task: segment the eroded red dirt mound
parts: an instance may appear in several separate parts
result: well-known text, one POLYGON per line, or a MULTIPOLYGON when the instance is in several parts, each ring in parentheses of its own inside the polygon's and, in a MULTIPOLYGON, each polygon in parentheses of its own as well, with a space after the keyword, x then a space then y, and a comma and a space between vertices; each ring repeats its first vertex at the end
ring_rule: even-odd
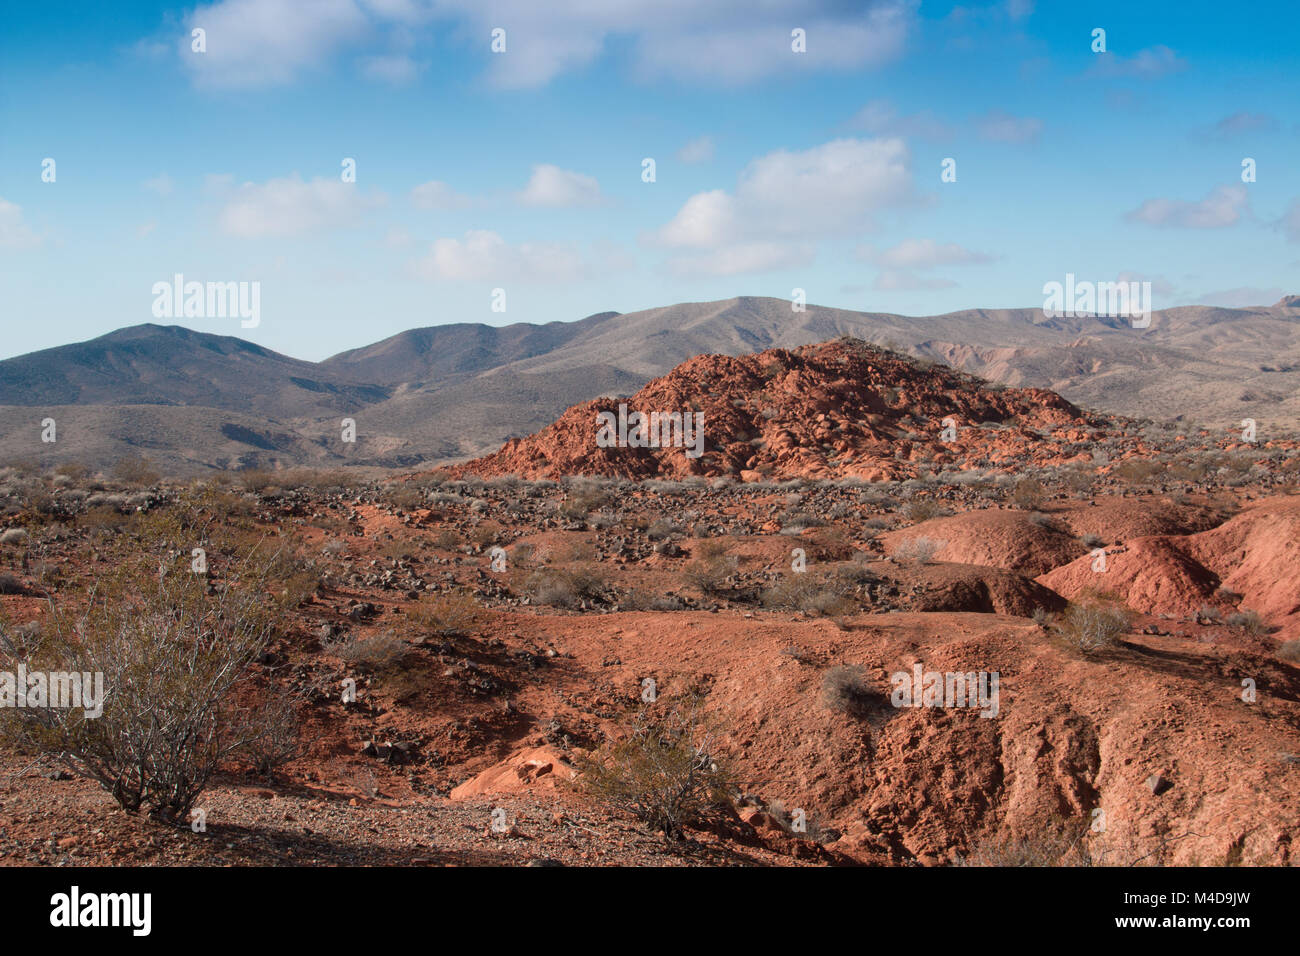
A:
POLYGON ((894 574, 908 584, 918 584, 924 589, 912 597, 911 606, 916 611, 957 611, 1000 614, 1018 617, 1029 617, 1039 608, 1049 611, 1061 610, 1067 604, 1062 597, 1047 587, 1019 573, 1001 568, 967 564, 946 563, 923 566, 894 574))
POLYGON ((1188 551, 1217 573, 1227 589, 1243 596, 1242 605, 1258 612, 1289 633, 1300 629, 1300 496, 1272 498, 1250 505, 1238 515, 1215 529, 1191 536, 1188 540, 1188 551))
POLYGON ((1015 510, 986 509, 932 519, 882 535, 887 553, 909 538, 925 537, 945 543, 936 555, 937 560, 1009 569, 1033 577, 1070 562, 1088 550, 1065 527, 1050 516, 1015 510))
POLYGON ((513 439, 496 453, 451 469, 457 474, 551 478, 567 475, 602 475, 634 478, 730 475, 746 480, 803 476, 820 478, 857 477, 874 480, 914 475, 917 459, 941 467, 979 458, 997 462, 1049 460, 1054 452, 1035 430, 1061 430, 1070 442, 1085 439, 1085 426, 1097 424, 1056 393, 1037 389, 987 389, 979 381, 943 366, 923 367, 893 353, 848 339, 794 350, 776 349, 741 357, 706 355, 693 358, 625 400, 599 399, 574 406, 553 424, 527 439, 513 439), (682 415, 702 435, 679 427, 682 415), (655 426, 635 416, 660 416, 655 426), (612 427, 601 422, 600 413, 609 413, 612 427))
POLYGON ((1259 612, 1282 640, 1300 629, 1300 497, 1278 497, 1255 503, 1217 528, 1184 536, 1156 536, 1134 539, 1117 548, 1108 548, 1104 573, 1094 569, 1095 559, 1089 555, 1039 577, 1038 582, 1073 600, 1089 590, 1111 590, 1137 611, 1184 616, 1193 615, 1205 604, 1227 611, 1235 607, 1259 612))
POLYGON ((1112 592, 1135 610, 1151 614, 1188 615, 1210 600, 1221 584, 1217 575, 1190 556, 1180 539, 1155 536, 1135 539, 1120 547, 1108 549, 1104 560, 1088 555, 1039 577, 1038 582, 1074 601, 1091 592, 1112 592))
POLYGON ((1053 509, 1054 517, 1078 536, 1095 535, 1108 544, 1120 543, 1134 538, 1158 535, 1187 535, 1213 528, 1224 520, 1224 516, 1212 508, 1201 504, 1181 504, 1155 497, 1129 498, 1097 498, 1087 503, 1072 503, 1067 507, 1053 509))

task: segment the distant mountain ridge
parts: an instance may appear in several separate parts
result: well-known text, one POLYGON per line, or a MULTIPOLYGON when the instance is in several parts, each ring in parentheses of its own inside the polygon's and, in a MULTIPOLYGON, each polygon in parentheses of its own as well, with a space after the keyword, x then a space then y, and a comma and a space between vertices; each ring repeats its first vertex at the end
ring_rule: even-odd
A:
POLYGON ((1186 306, 1155 312, 1146 330, 1106 317, 1045 318, 1039 309, 975 309, 925 318, 809 306, 796 313, 788 300, 753 297, 675 305, 632 313, 602 312, 574 322, 508 325, 452 324, 413 329, 315 363, 293 358, 238 338, 150 324, 123 329, 89 340, 0 361, 0 435, 10 458, 45 462, 75 460, 100 468, 127 454, 147 454, 166 470, 353 464, 412 467, 472 458, 494 451, 507 439, 537 432, 575 404, 605 395, 626 395, 698 354, 738 355, 821 342, 848 335, 925 357, 1004 384, 1052 389, 1080 406, 1136 417, 1193 420, 1227 429, 1255 417, 1263 434, 1300 425, 1300 296, 1289 296, 1274 305, 1249 308, 1186 306), (41 443, 39 421, 48 415, 61 423, 56 444, 41 443), (357 421, 356 444, 340 443, 340 421, 347 416, 357 421))

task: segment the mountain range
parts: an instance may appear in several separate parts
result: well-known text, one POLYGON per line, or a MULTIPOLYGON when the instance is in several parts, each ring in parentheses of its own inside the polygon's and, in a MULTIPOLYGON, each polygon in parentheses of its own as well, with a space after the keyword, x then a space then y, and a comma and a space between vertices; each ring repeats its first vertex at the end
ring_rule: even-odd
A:
POLYGON ((1050 389, 1081 407, 1134 417, 1188 422, 1235 430, 1243 418, 1256 418, 1261 438, 1300 427, 1300 296, 1289 296, 1269 307, 1185 306, 1154 312, 1149 328, 1133 329, 1127 319, 1101 316, 1047 318, 1039 309, 976 309, 925 318, 809 306, 796 312, 788 300, 752 297, 675 305, 626 314, 603 312, 577 321, 500 327, 460 323, 413 329, 318 362, 299 360, 234 337, 150 324, 121 329, 95 339, 0 361, 0 434, 11 459, 105 467, 123 457, 145 455, 170 474, 246 467, 365 465, 383 468, 415 468, 473 458, 548 425, 574 404, 603 396, 628 395, 697 354, 741 355, 851 336, 948 365, 1004 385, 1050 389), (356 421, 356 443, 340 440, 345 417, 356 421), (42 422, 56 420, 56 442, 42 442, 42 422))

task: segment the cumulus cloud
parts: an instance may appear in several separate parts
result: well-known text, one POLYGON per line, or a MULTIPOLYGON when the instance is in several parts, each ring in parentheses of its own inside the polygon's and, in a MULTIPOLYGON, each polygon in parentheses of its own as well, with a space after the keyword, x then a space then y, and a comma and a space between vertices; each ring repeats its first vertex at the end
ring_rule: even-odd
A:
POLYGON ((950 280, 938 278, 926 278, 918 276, 906 270, 887 270, 880 273, 874 281, 872 287, 878 291, 933 291, 956 287, 956 283, 950 280))
POLYGON ((1032 117, 1016 117, 995 108, 979 119, 977 125, 980 136, 989 141, 1015 144, 1036 142, 1043 125, 1042 120, 1032 117))
POLYGON ((174 182, 165 172, 155 177, 150 178, 142 183, 143 188, 162 196, 168 196, 174 191, 174 182))
POLYGON ((1195 138, 1223 142, 1254 133, 1274 131, 1278 125, 1276 119, 1268 114, 1241 111, 1226 117, 1214 124, 1197 130, 1194 134, 1195 138))
POLYGON ((705 248, 747 240, 802 239, 848 235, 871 227, 873 214, 886 207, 914 201, 908 151, 900 139, 865 140, 840 139, 803 151, 777 150, 753 161, 741 172, 734 194, 718 189, 691 196, 671 220, 654 235, 654 240, 671 247, 705 248))
POLYGON ((32 248, 40 244, 41 238, 34 233, 24 220, 20 206, 0 197, 0 248, 13 249, 32 248))
POLYGON ((444 210, 466 208, 473 201, 468 197, 458 193, 445 182, 433 180, 418 185, 411 190, 410 197, 412 204, 418 208, 444 210))
POLYGON ((1196 202, 1161 198, 1146 200, 1142 205, 1124 216, 1126 220, 1155 226, 1185 228, 1220 228, 1233 225, 1249 210, 1247 191, 1244 185, 1218 186, 1203 199, 1196 202))
POLYGON ((855 251, 855 255, 859 260, 891 269, 925 269, 940 266, 992 263, 994 257, 967 249, 955 243, 938 243, 931 239, 907 239, 888 249, 879 250, 870 245, 859 246, 855 251))
POLYGON ((548 164, 534 165, 529 181, 517 198, 527 206, 566 207, 595 205, 602 201, 599 184, 593 177, 548 164))
POLYGON ((676 274, 737 274, 806 263, 813 257, 812 240, 854 235, 873 227, 875 214, 887 207, 915 203, 907 149, 900 139, 840 139, 803 151, 774 151, 751 162, 741 171, 734 193, 719 189, 693 194, 666 225, 646 237, 649 242, 676 250, 694 250, 694 258, 678 257, 668 265, 676 274))
POLYGON ((215 87, 254 87, 290 82, 313 70, 325 67, 350 49, 369 54, 358 61, 363 74, 389 82, 410 82, 420 65, 392 52, 415 34, 431 40, 435 30, 448 34, 468 48, 481 51, 492 82, 503 87, 534 87, 594 62, 613 40, 630 40, 632 72, 646 78, 675 78, 739 83, 789 71, 849 69, 882 64, 898 56, 917 20, 918 0, 864 0, 850 5, 837 0, 802 0, 756 5, 749 0, 718 0, 704 5, 692 0, 624 0, 618 3, 594 3, 586 0, 315 0, 218 0, 189 12, 178 52, 197 83, 215 87), (199 26, 207 31, 207 53, 191 53, 190 30, 199 26), (808 52, 793 54, 789 34, 795 26, 807 31, 808 52), (506 29, 506 53, 488 54, 491 29, 506 29))
POLYGON ((952 138, 953 130, 951 126, 939 119, 929 110, 909 115, 899 115, 893 105, 886 99, 874 99, 864 106, 846 123, 849 128, 859 130, 878 136, 902 136, 934 141, 945 141, 952 138))
POLYGON ((670 272, 681 277, 726 276, 773 271, 778 269, 800 267, 808 264, 814 259, 815 251, 811 244, 755 241, 735 244, 700 255, 673 257, 668 260, 667 267, 670 272))
POLYGON ((1102 77, 1119 77, 1149 79, 1160 77, 1186 68, 1186 62, 1167 46, 1158 45, 1140 51, 1131 57, 1126 57, 1113 53, 1094 54, 1096 61, 1090 71, 1094 75, 1102 77))
POLYGON ((679 161, 685 164, 695 164, 709 161, 713 159, 715 150, 712 138, 706 135, 692 140, 683 146, 676 154, 679 161))
POLYGON ((359 64, 363 74, 369 78, 385 82, 395 86, 403 86, 412 83, 428 64, 417 60, 405 54, 387 54, 363 57, 359 64))
POLYGON ((544 4, 529 0, 433 0, 438 15, 459 21, 469 42, 485 44, 491 28, 501 27, 507 30, 507 52, 487 61, 494 83, 507 87, 541 86, 562 73, 582 68, 599 58, 611 38, 630 38, 631 69, 642 78, 671 78, 741 83, 796 69, 819 70, 856 68, 889 62, 899 54, 916 19, 917 0, 865 0, 850 5, 835 0, 799 0, 776 4, 755 4, 748 0, 719 0, 703 5, 694 0, 625 0, 619 3, 593 3, 588 0, 553 0, 544 4), (798 27, 807 31, 807 53, 795 55, 791 49, 791 29, 798 27))
POLYGON ((228 88, 256 87, 290 82, 306 71, 317 68, 345 48, 363 40, 370 32, 371 22, 355 0, 318 0, 307 6, 296 0, 224 0, 197 8, 186 16, 186 30, 180 41, 180 58, 198 85, 228 88), (198 53, 191 50, 191 30, 201 27, 206 33, 206 52, 198 53))
POLYGON ((436 240, 425 255, 411 264, 412 273, 421 278, 439 280, 476 280, 506 283, 513 281, 570 281, 600 274, 624 264, 613 249, 604 249, 598 257, 589 261, 575 244, 558 242, 527 242, 511 245, 498 233, 488 230, 470 230, 463 239, 443 238, 436 240))
POLYGON ((318 178, 305 182, 295 173, 292 177, 268 180, 265 184, 245 183, 233 191, 219 215, 219 225, 226 234, 243 238, 281 237, 298 235, 353 225, 362 219, 366 211, 385 202, 383 195, 378 193, 364 194, 353 184, 318 178))
POLYGON ((1253 306, 1268 306, 1278 301, 1288 292, 1281 288, 1236 287, 1236 288, 1207 292, 1196 298, 1195 303, 1228 308, 1245 308, 1253 306))

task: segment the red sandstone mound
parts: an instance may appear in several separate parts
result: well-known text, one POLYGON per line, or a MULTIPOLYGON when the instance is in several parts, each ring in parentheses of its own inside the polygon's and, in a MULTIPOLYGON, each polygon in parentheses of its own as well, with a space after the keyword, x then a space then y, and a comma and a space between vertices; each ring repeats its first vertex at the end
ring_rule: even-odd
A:
POLYGON ((1259 612, 1282 638, 1300 629, 1300 497, 1281 497, 1259 501, 1217 528, 1184 536, 1155 536, 1132 539, 1120 548, 1108 549, 1105 572, 1093 571, 1093 559, 1087 556, 1039 577, 1038 582, 1072 599, 1093 588, 1116 592, 1135 610, 1186 616, 1208 603, 1226 609, 1234 605, 1259 612))
POLYGON ((1039 577, 1040 583, 1073 600, 1089 592, 1109 592, 1118 595, 1133 609, 1152 614, 1187 615, 1210 601, 1221 582, 1214 573, 1187 554, 1184 542, 1174 538, 1154 536, 1130 540, 1125 546, 1107 549, 1103 571, 1101 562, 1089 555, 1039 577))
POLYGON ((1191 536, 1188 540, 1189 552, 1219 575, 1225 588, 1242 596, 1242 605, 1257 611, 1286 632, 1300 631, 1300 496, 1266 499, 1250 505, 1237 516, 1215 529, 1191 536))
POLYGON ((1078 536, 1094 534, 1108 544, 1123 542, 1134 538, 1158 535, 1185 535, 1210 529, 1222 522, 1223 516, 1212 508, 1198 504, 1180 504, 1167 500, 1120 498, 1104 498, 1073 504, 1053 512, 1055 518, 1078 536))
POLYGON ((702 355, 688 361, 625 400, 599 399, 574 406, 554 423, 531 437, 511 440, 496 453, 454 468, 453 473, 493 477, 510 474, 532 479, 584 474, 632 478, 738 475, 743 480, 793 477, 882 479, 913 476, 920 461, 935 469, 984 458, 992 465, 1052 461, 1052 443, 1042 441, 1040 430, 1060 430, 1065 441, 1084 440, 1086 426, 1099 425, 1056 393, 1038 389, 990 389, 976 379, 942 366, 925 366, 855 340, 842 340, 793 350, 775 349, 747 356, 702 355), (702 421, 702 442, 694 448, 682 447, 697 436, 669 417, 685 415, 691 426, 702 421), (655 445, 635 413, 656 414, 655 445), (599 414, 608 412, 614 427, 603 426, 599 414), (945 418, 955 431, 944 437, 945 418))
POLYGON ((1009 569, 1033 577, 1070 562, 1088 550, 1067 529, 1050 517, 1012 510, 987 509, 932 519, 881 536, 888 553, 907 539, 924 537, 945 542, 935 555, 936 560, 1009 569))

